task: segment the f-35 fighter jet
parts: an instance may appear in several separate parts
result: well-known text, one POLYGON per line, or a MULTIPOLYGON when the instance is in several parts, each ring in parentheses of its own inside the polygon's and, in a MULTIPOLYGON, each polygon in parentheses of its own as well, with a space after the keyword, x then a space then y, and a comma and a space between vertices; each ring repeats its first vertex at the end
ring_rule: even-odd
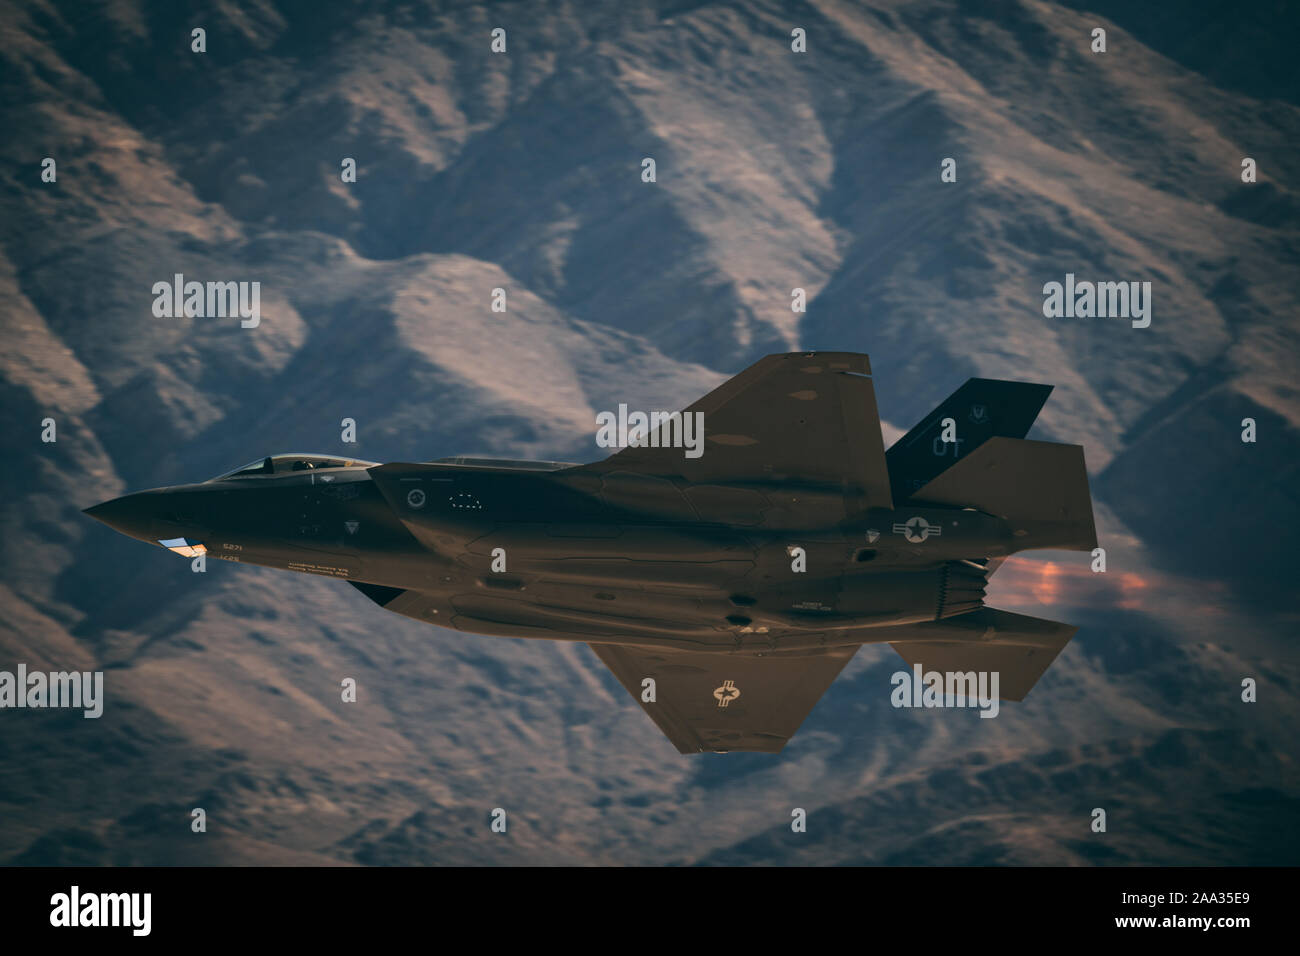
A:
POLYGON ((986 581, 1008 554, 1030 549, 1094 549, 1096 535, 1082 447, 1023 439, 1052 387, 972 378, 893 446, 884 450, 868 356, 852 353, 810 352, 768 356, 695 402, 681 416, 703 413, 703 454, 688 455, 675 439, 682 423, 671 418, 635 434, 631 445, 593 464, 447 458, 431 462, 378 464, 334 455, 275 455, 202 483, 135 493, 87 509, 87 513, 125 534, 177 552, 338 577, 386 610, 428 623, 473 633, 587 642, 680 752, 780 751, 861 644, 887 642, 910 664, 936 671, 998 673, 1001 699, 1022 700, 1075 631, 1074 627, 983 606, 986 581))

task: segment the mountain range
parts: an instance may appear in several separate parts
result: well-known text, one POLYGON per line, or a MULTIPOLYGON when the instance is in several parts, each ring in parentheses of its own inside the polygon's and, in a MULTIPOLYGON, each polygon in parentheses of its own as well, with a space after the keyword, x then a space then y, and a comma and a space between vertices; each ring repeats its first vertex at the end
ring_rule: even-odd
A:
POLYGON ((58 710, 0 712, 0 861, 13 864, 1292 864, 1300 862, 1293 826, 1300 792, 1293 727, 1300 714, 1294 539, 1299 508, 1300 90, 1291 61, 1299 18, 1284 4, 1068 2, 579 2, 327 4, 288 0, 156 4, 4 0, 0 54, 0 442, 0 667, 103 670, 108 698, 100 720, 58 710), (992 580, 989 604, 1077 623, 1081 630, 1027 700, 986 721, 964 712, 893 710, 888 676, 903 663, 887 646, 863 648, 782 754, 680 757, 585 646, 470 636, 389 616, 343 583, 212 561, 205 572, 97 526, 80 509, 128 491, 208 478, 264 455, 296 449, 406 462, 456 454, 594 461, 596 412, 617 407, 679 409, 763 355, 807 348, 869 352, 888 444, 971 375, 1054 384, 1032 437, 1084 444, 1107 569, 1094 574, 1087 554, 1037 553, 1010 560, 992 580), (1152 283, 1152 320, 1045 317, 1043 285, 1066 278, 1152 283), (261 319, 155 316, 152 286, 174 277, 261 283, 261 319), (358 703, 340 701, 342 678, 358 680, 358 703), (496 807, 510 815, 506 835, 487 826, 496 807), (790 831, 795 807, 809 811, 807 833, 790 831), (191 832, 192 808, 205 808, 208 832, 191 832))

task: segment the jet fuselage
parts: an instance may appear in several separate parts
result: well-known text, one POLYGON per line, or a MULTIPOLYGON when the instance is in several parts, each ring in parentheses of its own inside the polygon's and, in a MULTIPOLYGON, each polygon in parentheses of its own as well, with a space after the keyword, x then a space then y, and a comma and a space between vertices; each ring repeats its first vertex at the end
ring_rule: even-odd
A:
POLYGON ((119 531, 197 560, 218 559, 343 578, 386 611, 472 633, 585 642, 680 752, 779 751, 862 643, 887 642, 913 668, 953 675, 968 689, 981 673, 1001 700, 1022 700, 1077 630, 1069 625, 984 606, 986 578, 1010 553, 1037 548, 1095 549, 1096 533, 1082 447, 1024 438, 1052 388, 1040 384, 972 378, 885 451, 868 355, 838 351, 769 355, 628 443, 601 461, 579 464, 449 459, 381 465, 332 456, 288 455, 266 458, 211 481, 125 496, 87 510, 119 531), (685 442, 687 420, 696 423, 695 444, 685 442))
MULTIPOLYGON (((659 644, 795 647, 806 634, 819 644, 871 641, 870 628, 940 619, 978 608, 984 588, 983 560, 1013 551, 1013 533, 1005 520, 968 509, 910 507, 904 510, 873 509, 832 524, 817 521, 843 499, 838 490, 791 486, 700 485, 632 473, 594 474, 577 467, 433 463, 417 465, 355 466, 239 476, 138 493, 89 509, 89 513, 131 536, 156 544, 184 539, 215 559, 335 577, 381 589, 419 592, 418 606, 392 609, 428 622, 467 631, 502 635, 659 644)), ((361 589, 381 603, 386 591, 361 589)))

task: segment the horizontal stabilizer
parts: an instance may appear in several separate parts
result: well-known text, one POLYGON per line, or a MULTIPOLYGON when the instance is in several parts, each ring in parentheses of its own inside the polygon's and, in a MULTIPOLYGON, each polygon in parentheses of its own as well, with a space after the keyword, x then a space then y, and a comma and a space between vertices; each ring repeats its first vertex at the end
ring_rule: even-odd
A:
POLYGON ((999 673, 999 699, 1019 702, 1025 697, 1078 629, 1074 626, 993 608, 982 608, 971 613, 931 623, 898 627, 898 631, 907 633, 910 639, 889 642, 910 666, 919 665, 925 671, 999 673))
POLYGON ((1095 524, 1082 446, 999 437, 994 437, 929 482, 913 495, 912 502, 960 508, 971 508, 1006 519, 1012 527, 1015 550, 1054 548, 1070 550, 1092 550, 1097 546, 1095 524))

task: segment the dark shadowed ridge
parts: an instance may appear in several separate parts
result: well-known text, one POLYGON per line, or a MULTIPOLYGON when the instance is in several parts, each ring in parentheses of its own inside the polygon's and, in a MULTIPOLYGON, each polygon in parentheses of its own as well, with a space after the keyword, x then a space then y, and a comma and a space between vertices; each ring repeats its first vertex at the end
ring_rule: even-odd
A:
POLYGON ((31 3, 2 8, 0 215, 0 444, 0 668, 104 669, 108 701, 98 721, 56 710, 0 713, 0 860, 13 863, 1179 863, 1300 863, 1287 824, 1296 809, 1294 594, 1300 399, 1295 387, 1300 221, 1295 16, 1279 5, 1145 4, 838 4, 412 4, 366 10, 312 2, 231 2, 197 13, 182 5, 31 3), (989 603, 1078 623, 1080 633, 1026 701, 984 721, 971 712, 893 709, 889 678, 903 663, 887 646, 863 649, 781 756, 679 757, 586 647, 460 635, 388 616, 345 584, 212 561, 205 572, 109 532, 79 510, 129 490, 211 477, 266 453, 305 448, 384 461, 463 455, 594 459, 594 413, 605 408, 680 408, 766 352, 811 348, 870 352, 886 430, 906 429, 971 375, 1055 384, 1032 437, 1084 444, 1109 568, 1093 576, 1086 555, 1039 555, 994 577, 989 603), (173 276, 262 282, 262 323, 153 317, 151 287, 173 276), (1065 276, 1152 282, 1153 321, 1044 319, 1042 286, 1065 276), (489 54, 488 31, 508 26, 509 55, 489 54), (510 812, 508 838, 487 828, 494 807, 510 812), (790 53, 791 25, 808 30, 809 54, 790 53), (1109 53, 1089 53, 1089 31, 1106 26, 1109 53), (207 54, 189 52, 191 26, 207 28, 207 54), (58 183, 39 182, 43 157, 58 158, 58 183), (808 833, 790 832, 791 808, 809 810, 808 833), (342 678, 358 680, 358 704, 339 701, 342 678), (358 444, 340 444, 342 418, 357 420, 358 444), (1242 679, 1258 681, 1260 704, 1241 703, 1242 679), (1096 806, 1109 808, 1108 833, 1088 829, 1096 806), (357 158, 358 182, 339 181, 342 157, 357 158), (1259 183, 1240 182, 1244 156, 1258 160, 1259 183), (938 181, 943 157, 957 159, 958 182, 938 181), (488 309, 496 287, 509 290, 508 313, 488 309), (190 832, 193 808, 207 810, 209 832, 190 832), (1239 441, 1245 417, 1257 420, 1259 442, 1239 441), (808 313, 791 313, 793 288, 808 292, 808 313), (640 181, 645 156, 657 158, 657 183, 640 181), (44 418, 57 420, 58 442, 39 441, 44 418))

